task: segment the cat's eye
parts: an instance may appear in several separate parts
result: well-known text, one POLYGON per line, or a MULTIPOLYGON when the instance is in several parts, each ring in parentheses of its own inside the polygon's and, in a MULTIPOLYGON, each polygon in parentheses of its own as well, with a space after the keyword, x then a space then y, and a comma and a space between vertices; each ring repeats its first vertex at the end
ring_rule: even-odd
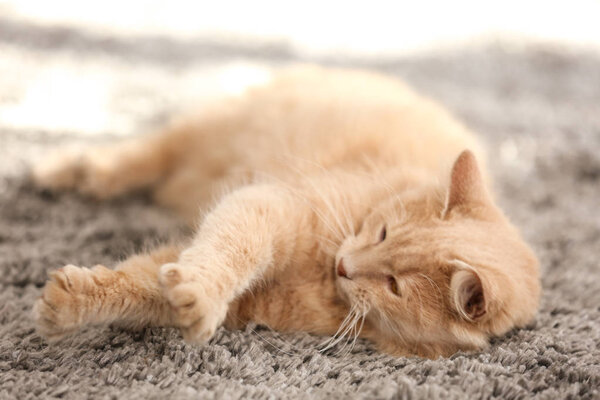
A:
POLYGON ((396 279, 393 276, 389 275, 388 274, 387 279, 389 288, 392 293, 397 296, 400 296, 400 293, 396 279))
POLYGON ((385 225, 384 225, 379 234, 379 243, 383 242, 386 239, 387 235, 387 229, 385 225))

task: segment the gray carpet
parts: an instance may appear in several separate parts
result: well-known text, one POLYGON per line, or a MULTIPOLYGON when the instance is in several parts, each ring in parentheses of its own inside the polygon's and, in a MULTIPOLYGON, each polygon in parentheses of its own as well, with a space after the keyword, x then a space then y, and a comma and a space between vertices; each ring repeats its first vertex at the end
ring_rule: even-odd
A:
MULTIPOLYGON (((87 330, 58 345, 47 345, 35 334, 29 311, 44 282, 47 271, 67 263, 83 265, 113 264, 122 257, 184 232, 172 216, 152 206, 143 193, 108 203, 95 203, 72 194, 53 194, 33 189, 24 176, 26 164, 49 149, 62 144, 98 141, 155 126, 179 109, 197 87, 188 82, 238 57, 272 66, 301 59, 284 43, 223 43, 203 39, 182 41, 156 36, 123 37, 0 19, 0 291, 0 398, 117 398, 121 399, 188 398, 460 398, 600 398, 600 284, 598 260, 600 248, 600 56, 533 46, 518 49, 495 45, 427 56, 398 58, 377 63, 360 60, 323 59, 310 61, 359 65, 400 76, 448 107, 489 142, 500 202, 533 245, 542 261, 544 294, 539 315, 533 324, 494 341, 488 350, 441 359, 396 358, 376 353, 370 343, 360 342, 350 355, 320 354, 314 347, 323 339, 306 334, 282 335, 256 325, 240 332, 220 331, 208 346, 185 345, 174 330, 161 329, 127 332, 112 328, 87 330), (36 80, 48 70, 108 79, 101 134, 86 135, 72 127, 52 128, 15 117, 14 107, 32 101, 36 80)), ((61 101, 70 93, 57 86, 50 101, 61 101)))

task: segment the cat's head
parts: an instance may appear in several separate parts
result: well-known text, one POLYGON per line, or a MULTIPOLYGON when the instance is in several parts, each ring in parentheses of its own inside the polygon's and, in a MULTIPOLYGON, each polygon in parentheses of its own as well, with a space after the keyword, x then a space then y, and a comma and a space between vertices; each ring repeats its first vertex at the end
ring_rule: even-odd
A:
POLYGON ((503 334, 515 326, 521 326, 530 321, 536 312, 540 293, 538 260, 516 230, 493 203, 484 183, 475 158, 471 152, 465 151, 455 160, 445 197, 430 190, 403 193, 392 197, 368 214, 356 236, 346 238, 336 255, 336 284, 339 293, 349 304, 367 312, 367 319, 379 337, 378 342, 393 351, 395 346, 427 356, 450 354, 460 349, 476 349, 487 345, 489 337, 503 334))

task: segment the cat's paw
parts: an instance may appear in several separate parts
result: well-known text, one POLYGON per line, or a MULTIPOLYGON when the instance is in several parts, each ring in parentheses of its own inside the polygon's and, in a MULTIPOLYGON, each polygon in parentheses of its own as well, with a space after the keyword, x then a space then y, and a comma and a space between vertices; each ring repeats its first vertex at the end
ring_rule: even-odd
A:
POLYGON ((92 276, 92 271, 86 268, 80 268, 72 265, 68 265, 50 273, 50 278, 44 288, 41 296, 33 306, 33 315, 37 332, 50 341, 55 341, 74 332, 84 325, 86 313, 86 302, 90 289, 94 284, 92 276))
POLYGON ((73 189, 82 178, 83 162, 83 152, 73 149, 64 149, 64 150, 50 154, 34 165, 31 172, 34 183, 39 187, 54 190, 73 189))
POLYGON ((193 267, 187 267, 173 263, 162 265, 160 272, 160 282, 163 287, 164 293, 175 312, 175 323, 180 329, 184 340, 191 343, 204 343, 210 340, 224 320, 228 309, 228 303, 220 298, 214 289, 214 283, 203 281, 193 267))
POLYGON ((122 190, 121 178, 110 153, 99 149, 85 151, 81 149, 64 149, 48 156, 33 166, 31 173, 34 184, 38 187, 55 191, 60 190, 75 190, 84 195, 100 199, 106 199, 118 195, 122 190))

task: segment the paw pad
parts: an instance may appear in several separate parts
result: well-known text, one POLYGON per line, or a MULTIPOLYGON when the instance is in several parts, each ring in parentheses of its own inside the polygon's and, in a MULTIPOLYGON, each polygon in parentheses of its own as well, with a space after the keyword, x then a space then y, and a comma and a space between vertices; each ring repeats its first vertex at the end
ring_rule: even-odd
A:
POLYGON ((178 264, 174 263, 164 264, 160 269, 160 273, 159 278, 161 284, 166 287, 172 287, 182 282, 183 278, 181 268, 178 264))

